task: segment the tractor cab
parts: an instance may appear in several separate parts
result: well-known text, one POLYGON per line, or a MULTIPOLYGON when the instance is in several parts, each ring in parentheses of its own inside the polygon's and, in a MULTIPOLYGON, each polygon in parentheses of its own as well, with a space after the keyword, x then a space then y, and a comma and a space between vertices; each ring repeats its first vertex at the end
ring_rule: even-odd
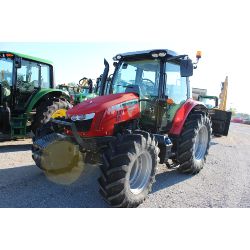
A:
POLYGON ((218 97, 216 96, 199 95, 198 97, 198 101, 199 101, 205 104, 205 106, 209 109, 218 108, 218 97))
POLYGON ((0 106, 6 102, 11 109, 15 112, 20 112, 25 109, 27 105, 29 100, 38 90, 46 88, 53 88, 53 70, 52 63, 46 60, 41 59, 27 56, 16 53, 8 52, 0 52, 0 81, 1 89, 0 106))
POLYGON ((172 122, 177 111, 190 97, 189 79, 188 77, 193 75, 193 62, 185 55, 178 55, 174 52, 169 50, 158 50, 154 51, 145 51, 121 54, 114 57, 116 67, 113 78, 110 92, 111 94, 132 92, 137 94, 139 98, 141 113, 140 124, 141 128, 154 133, 165 133, 170 130, 172 122))

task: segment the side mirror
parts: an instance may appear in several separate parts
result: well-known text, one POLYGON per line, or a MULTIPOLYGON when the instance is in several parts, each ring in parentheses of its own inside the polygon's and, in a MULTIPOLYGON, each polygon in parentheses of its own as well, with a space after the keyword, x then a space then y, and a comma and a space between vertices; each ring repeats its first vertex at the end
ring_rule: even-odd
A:
POLYGON ((181 77, 189 77, 193 75, 193 64, 191 59, 183 59, 182 61, 181 59, 180 67, 180 71, 181 77))

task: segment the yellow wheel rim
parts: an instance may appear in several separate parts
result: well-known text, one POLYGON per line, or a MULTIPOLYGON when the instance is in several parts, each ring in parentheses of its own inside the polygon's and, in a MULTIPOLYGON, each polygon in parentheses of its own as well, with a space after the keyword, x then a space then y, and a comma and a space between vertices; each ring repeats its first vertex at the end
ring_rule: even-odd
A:
POLYGON ((66 111, 68 110, 64 109, 60 109, 56 111, 52 114, 51 118, 56 119, 54 118, 62 117, 66 117, 66 111))

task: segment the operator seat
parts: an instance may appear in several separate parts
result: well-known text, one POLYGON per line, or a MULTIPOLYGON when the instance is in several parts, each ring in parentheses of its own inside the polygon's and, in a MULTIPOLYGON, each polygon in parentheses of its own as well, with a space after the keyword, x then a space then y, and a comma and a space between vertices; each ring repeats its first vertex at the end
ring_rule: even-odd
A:
POLYGON ((139 95, 140 97, 141 92, 140 94, 141 90, 140 92, 140 87, 138 85, 132 84, 128 86, 127 86, 125 90, 125 93, 134 93, 139 95))
MULTIPOLYGON (((127 86, 125 90, 125 93, 133 93, 137 94, 140 100, 144 100, 149 98, 145 96, 142 93, 140 86, 135 84, 130 84, 132 85, 127 86)), ((144 101, 142 102, 140 102, 140 110, 142 111, 146 109, 147 105, 148 104, 144 101)))

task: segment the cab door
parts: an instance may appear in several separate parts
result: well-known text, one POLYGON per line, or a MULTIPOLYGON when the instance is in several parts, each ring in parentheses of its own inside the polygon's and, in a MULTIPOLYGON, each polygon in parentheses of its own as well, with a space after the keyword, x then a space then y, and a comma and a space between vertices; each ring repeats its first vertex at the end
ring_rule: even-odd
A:
POLYGON ((23 111, 25 108, 29 99, 40 87, 41 71, 41 67, 39 63, 38 62, 30 61, 22 58, 22 62, 21 67, 17 68, 16 85, 15 101, 15 105, 14 109, 23 111))
POLYGON ((229 131, 230 122, 231 120, 232 112, 219 110, 220 109, 210 109, 209 112, 212 122, 212 133, 215 135, 223 136, 227 136, 229 131))

